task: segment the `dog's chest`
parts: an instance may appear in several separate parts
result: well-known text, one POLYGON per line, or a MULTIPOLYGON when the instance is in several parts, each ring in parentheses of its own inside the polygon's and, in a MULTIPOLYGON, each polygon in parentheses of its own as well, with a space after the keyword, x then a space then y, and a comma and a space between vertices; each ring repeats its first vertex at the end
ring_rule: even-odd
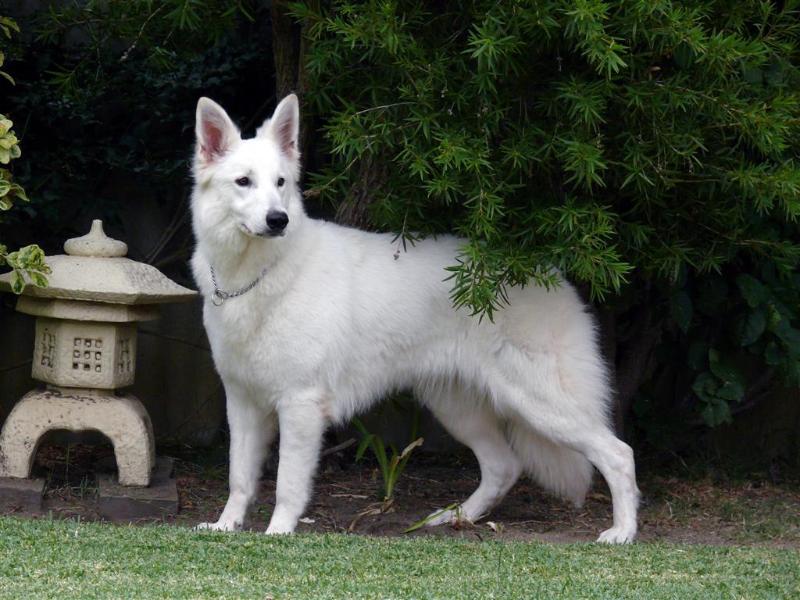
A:
POLYGON ((204 320, 215 361, 224 376, 228 371, 251 370, 257 367, 263 369, 264 365, 275 361, 271 355, 271 345, 263 343, 269 337, 270 319, 260 311, 251 306, 242 298, 232 298, 218 307, 207 301, 204 312, 204 320))
POLYGON ((205 324, 217 368, 224 379, 234 379, 249 386, 256 386, 260 389, 269 388, 282 389, 291 383, 290 379, 314 369, 315 358, 319 353, 318 348, 321 340, 309 339, 298 327, 298 315, 283 303, 265 305, 256 299, 232 298, 219 307, 207 302, 203 313, 205 324))

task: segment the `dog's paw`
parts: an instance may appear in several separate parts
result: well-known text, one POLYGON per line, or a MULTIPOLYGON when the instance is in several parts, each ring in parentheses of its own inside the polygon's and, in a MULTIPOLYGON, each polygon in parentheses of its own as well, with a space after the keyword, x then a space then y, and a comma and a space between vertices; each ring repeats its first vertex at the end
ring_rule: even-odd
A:
POLYGON ((426 527, 433 527, 447 524, 452 525, 458 525, 472 523, 472 521, 459 506, 453 509, 441 509, 434 512, 424 519, 426 527))
POLYGON ((223 531, 227 532, 240 531, 242 528, 242 524, 235 522, 224 522, 221 520, 213 523, 207 522, 200 523, 194 527, 194 531, 223 531))
POLYGON ((627 544, 633 542, 636 535, 636 528, 620 527, 613 527, 601 533, 597 540, 598 543, 613 544, 627 544))
POLYGON ((274 514, 265 532, 268 535, 285 535, 292 534, 295 529, 297 521, 296 519, 283 518, 278 514, 274 514))
POLYGON ((294 527, 291 527, 278 524, 273 524, 271 522, 265 532, 266 535, 291 535, 294 531, 294 527))

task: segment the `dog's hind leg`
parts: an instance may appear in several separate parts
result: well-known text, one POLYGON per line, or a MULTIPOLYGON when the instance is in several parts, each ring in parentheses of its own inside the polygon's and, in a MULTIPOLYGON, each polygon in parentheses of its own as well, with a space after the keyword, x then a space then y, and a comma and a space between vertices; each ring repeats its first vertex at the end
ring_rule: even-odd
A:
POLYGON ((255 404, 233 385, 226 385, 228 422, 230 431, 230 442, 229 497, 225 507, 218 521, 214 523, 202 523, 196 528, 226 531, 235 531, 241 529, 249 509, 255 499, 263 465, 270 444, 275 437, 276 425, 275 415, 255 404))
POLYGON ((456 384, 448 384, 417 390, 417 395, 455 439, 469 447, 477 458, 481 473, 481 480, 477 489, 464 503, 455 509, 434 512, 426 521, 426 525, 432 526, 464 520, 474 522, 486 515, 494 506, 500 502, 519 477, 522 467, 518 458, 507 442, 497 416, 489 405, 474 392, 456 384))
POLYGON ((559 497, 567 499, 579 508, 583 505, 586 495, 591 487, 594 467, 584 455, 562 444, 558 444, 536 432, 518 419, 510 419, 506 431, 511 446, 520 458, 525 472, 545 489, 559 497))
POLYGON ((600 472, 608 483, 612 496, 614 526, 601 534, 597 541, 608 543, 627 543, 633 540, 637 531, 637 512, 639 493, 635 477, 635 467, 632 449, 614 436, 599 400, 593 400, 605 391, 600 388, 594 391, 581 380, 581 373, 587 370, 586 364, 578 362, 569 363, 570 357, 542 353, 535 361, 526 361, 524 376, 519 367, 522 361, 516 361, 510 356, 504 361, 495 363, 494 368, 486 369, 492 395, 505 414, 519 420, 538 434, 559 445, 563 445, 584 455, 600 472))

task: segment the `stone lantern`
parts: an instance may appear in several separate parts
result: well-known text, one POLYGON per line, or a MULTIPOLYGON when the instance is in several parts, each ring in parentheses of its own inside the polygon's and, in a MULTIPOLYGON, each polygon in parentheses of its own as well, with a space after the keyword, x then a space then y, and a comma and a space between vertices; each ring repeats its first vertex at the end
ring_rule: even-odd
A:
MULTIPOLYGON (((149 486, 155 462, 153 430, 148 413, 137 397, 115 391, 134 383, 136 364, 137 334, 135 322, 158 318, 157 303, 191 300, 197 293, 173 282, 154 267, 125 258, 128 245, 105 236, 101 220, 95 220, 88 235, 68 240, 64 245, 66 254, 48 257, 47 261, 52 270, 47 288, 27 286, 17 302, 16 311, 36 316, 32 377, 47 384, 45 388, 29 392, 15 405, 0 433, 0 478, 29 478, 39 441, 48 430, 99 431, 112 441, 117 464, 119 486, 149 486)), ((0 290, 10 290, 10 275, 0 275, 0 290)))

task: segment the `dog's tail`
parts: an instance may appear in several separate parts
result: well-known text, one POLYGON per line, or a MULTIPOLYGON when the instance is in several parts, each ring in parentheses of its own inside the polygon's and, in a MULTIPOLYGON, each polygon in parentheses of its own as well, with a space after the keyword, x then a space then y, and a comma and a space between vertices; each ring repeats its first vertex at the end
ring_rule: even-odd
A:
POLYGON ((590 462, 580 453, 555 443, 540 435, 523 424, 513 422, 508 424, 507 430, 508 440, 514 451, 520 459, 527 474, 544 488, 558 496, 567 499, 578 507, 582 506, 586 496, 591 486, 594 469, 590 462))

